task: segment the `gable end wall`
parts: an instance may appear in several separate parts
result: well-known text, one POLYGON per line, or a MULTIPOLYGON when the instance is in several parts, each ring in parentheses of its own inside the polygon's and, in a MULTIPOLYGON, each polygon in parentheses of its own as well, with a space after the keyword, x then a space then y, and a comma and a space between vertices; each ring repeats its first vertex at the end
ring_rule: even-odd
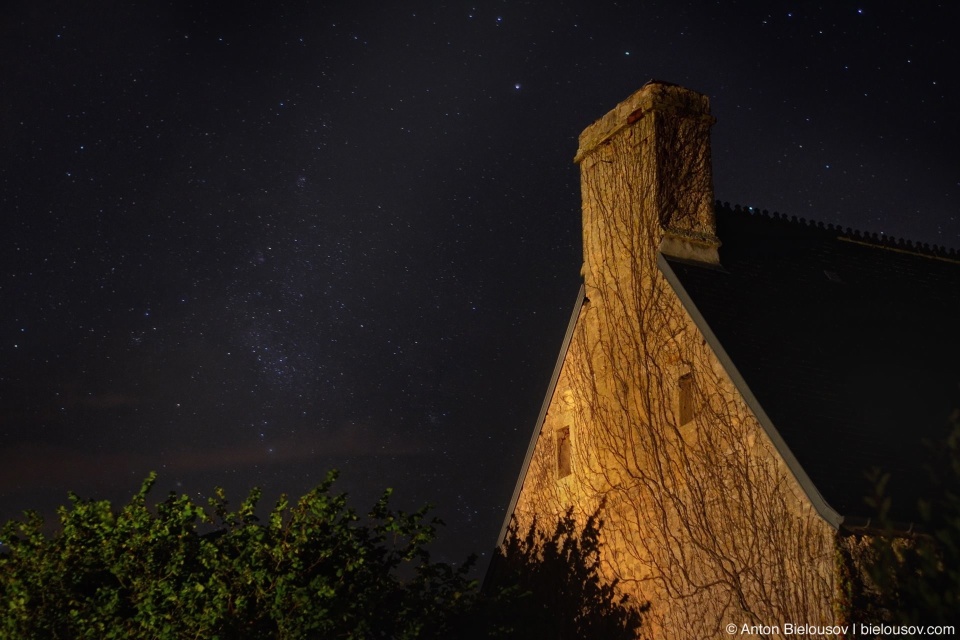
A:
POLYGON ((648 279, 650 291, 626 306, 617 302, 632 298, 623 291, 596 291, 581 309, 512 513, 523 527, 535 516, 546 528, 571 505, 582 519, 604 503, 605 576, 639 601, 651 601, 642 637, 723 637, 725 624, 768 624, 773 620, 823 625, 836 622, 835 528, 815 510, 804 490, 666 279, 657 271, 648 279), (695 419, 678 425, 677 382, 681 375, 693 373, 695 419), (556 432, 569 426, 572 445, 572 473, 564 478, 557 475, 556 432))

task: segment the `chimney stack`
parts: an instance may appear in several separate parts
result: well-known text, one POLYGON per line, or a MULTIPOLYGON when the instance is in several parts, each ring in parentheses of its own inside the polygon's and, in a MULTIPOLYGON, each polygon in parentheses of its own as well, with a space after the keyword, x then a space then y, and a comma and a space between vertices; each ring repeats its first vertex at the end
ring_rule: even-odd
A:
POLYGON ((584 130, 579 139, 579 148, 574 161, 580 166, 583 209, 584 264, 583 274, 587 288, 600 284, 599 280, 611 277, 632 277, 659 252, 674 258, 710 265, 719 265, 713 193, 709 130, 715 121, 709 111, 709 100, 706 96, 679 86, 659 81, 651 81, 584 130))

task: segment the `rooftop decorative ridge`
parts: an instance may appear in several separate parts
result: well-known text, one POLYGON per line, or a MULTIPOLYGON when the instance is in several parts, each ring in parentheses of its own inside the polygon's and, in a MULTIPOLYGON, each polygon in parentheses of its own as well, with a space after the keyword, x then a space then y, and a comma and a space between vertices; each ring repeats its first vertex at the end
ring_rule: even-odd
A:
POLYGON ((816 221, 767 210, 716 200, 716 209, 724 209, 730 212, 748 215, 800 226, 813 230, 828 233, 842 239, 925 256, 953 261, 960 261, 960 250, 940 245, 917 242, 880 233, 863 231, 849 227, 816 221))

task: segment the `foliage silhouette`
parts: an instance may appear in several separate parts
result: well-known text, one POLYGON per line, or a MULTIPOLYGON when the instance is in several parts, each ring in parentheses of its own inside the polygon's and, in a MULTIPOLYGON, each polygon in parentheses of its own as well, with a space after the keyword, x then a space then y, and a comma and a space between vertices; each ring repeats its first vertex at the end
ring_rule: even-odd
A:
POLYGON ((891 622, 922 625, 939 624, 960 624, 960 410, 951 417, 952 429, 944 440, 930 447, 934 458, 928 468, 935 494, 918 502, 921 523, 913 534, 906 534, 892 522, 890 516, 891 500, 886 491, 889 475, 876 470, 870 473, 875 489, 868 502, 877 512, 881 532, 871 540, 866 556, 867 577, 872 584, 874 597, 869 609, 884 613, 891 622))
POLYGON ((631 602, 628 596, 619 594, 616 581, 606 582, 601 575, 602 520, 599 515, 601 507, 580 526, 570 509, 559 519, 550 534, 539 528, 535 519, 524 532, 513 520, 502 545, 488 570, 483 592, 496 603, 500 631, 505 637, 556 640, 576 639, 633 640, 636 636, 648 605, 631 602))

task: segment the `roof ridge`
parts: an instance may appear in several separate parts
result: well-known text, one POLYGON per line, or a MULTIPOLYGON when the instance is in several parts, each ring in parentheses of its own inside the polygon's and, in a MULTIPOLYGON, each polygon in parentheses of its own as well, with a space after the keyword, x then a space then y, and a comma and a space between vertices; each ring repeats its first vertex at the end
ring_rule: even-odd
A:
POLYGON ((934 244, 924 243, 881 233, 865 231, 824 222, 806 219, 795 215, 789 216, 776 211, 772 212, 756 207, 730 203, 717 200, 715 204, 718 209, 724 209, 735 214, 745 214, 766 219, 799 226, 815 231, 825 232, 845 240, 903 252, 952 261, 960 261, 960 249, 934 244))

